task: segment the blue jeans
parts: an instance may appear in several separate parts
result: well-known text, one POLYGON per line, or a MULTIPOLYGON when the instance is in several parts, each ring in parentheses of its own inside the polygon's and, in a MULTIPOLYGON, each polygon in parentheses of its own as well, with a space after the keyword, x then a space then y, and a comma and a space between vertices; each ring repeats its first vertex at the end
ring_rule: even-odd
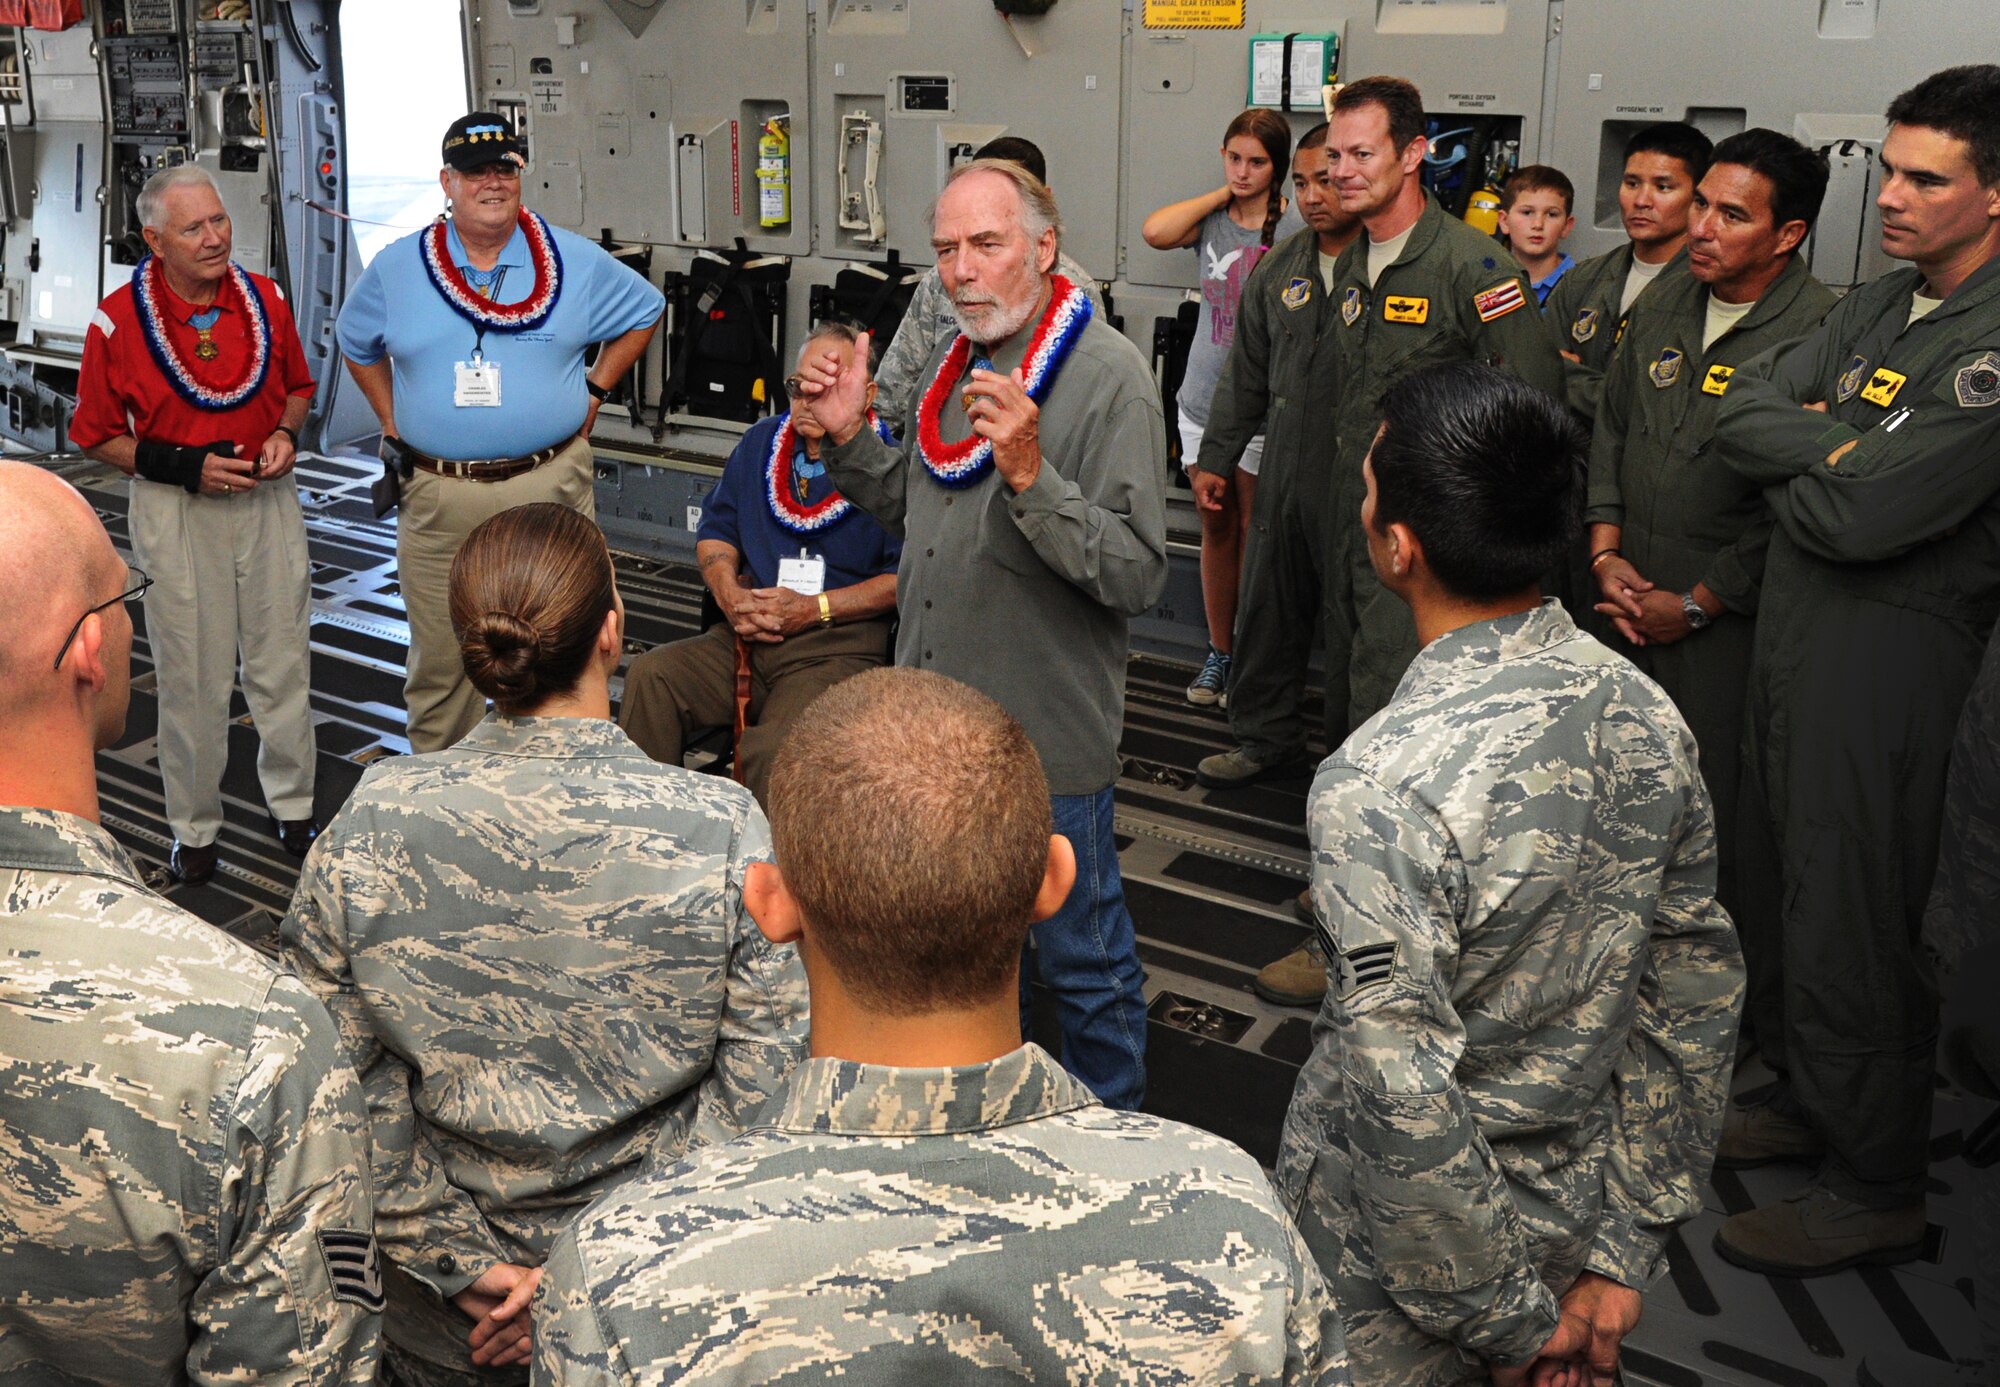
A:
POLYGON ((1070 840, 1076 854, 1077 878, 1069 896, 1057 914, 1033 927, 1031 950, 1025 950, 1020 984, 1024 1034, 1030 1034, 1030 967, 1056 998, 1063 1038, 1062 1064, 1111 1108, 1136 1110, 1144 1096, 1146 1015, 1132 920, 1125 904, 1113 831, 1113 790, 1109 787, 1095 794, 1051 797, 1055 831, 1070 840))

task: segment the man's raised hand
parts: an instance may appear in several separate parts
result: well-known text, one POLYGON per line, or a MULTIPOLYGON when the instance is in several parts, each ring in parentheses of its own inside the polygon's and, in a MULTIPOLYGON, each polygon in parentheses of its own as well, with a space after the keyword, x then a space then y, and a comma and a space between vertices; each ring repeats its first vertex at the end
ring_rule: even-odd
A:
POLYGON ((839 352, 825 351, 802 362, 798 374, 800 394, 833 443, 840 446, 851 440, 865 424, 869 378, 867 367, 872 334, 863 331, 855 342, 849 362, 843 367, 839 352))

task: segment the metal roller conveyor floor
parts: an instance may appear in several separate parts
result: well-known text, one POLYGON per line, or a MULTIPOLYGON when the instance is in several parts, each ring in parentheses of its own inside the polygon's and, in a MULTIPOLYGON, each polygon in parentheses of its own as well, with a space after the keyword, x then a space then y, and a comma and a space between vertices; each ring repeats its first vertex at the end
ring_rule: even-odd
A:
MULTIPOLYGON (((1255 971, 1305 941, 1290 904, 1307 874, 1303 814, 1309 772, 1233 792, 1196 787, 1195 762, 1228 744, 1225 714, 1191 708, 1180 695, 1190 670, 1145 656, 1130 662, 1123 774, 1117 789, 1120 857, 1148 977, 1150 1110, 1222 1133, 1270 1164, 1297 1068, 1310 1050, 1310 1012, 1266 1005, 1249 988, 1255 971)), ((1625 1380, 1657 1387, 1847 1387, 1864 1357, 1902 1349, 1937 1361, 1975 1356, 1979 1340, 1970 1305, 1973 1262, 1960 1138, 1983 1114, 1972 1100, 1946 1089, 1937 1103, 1929 1246, 1919 1262, 1802 1282, 1764 1278, 1722 1263, 1709 1241, 1725 1215, 1782 1196, 1808 1174, 1801 1166, 1719 1174, 1709 1187, 1705 1213, 1671 1245, 1669 1277, 1647 1297, 1645 1320, 1626 1345, 1625 1380)), ((401 688, 407 636, 395 575, 393 523, 373 520, 366 500, 375 460, 311 457, 299 464, 313 566, 311 689, 319 739, 318 814, 331 818, 372 760, 405 752, 401 688)), ((233 703, 220 870, 209 886, 177 887, 164 874, 168 847, 155 745, 157 709, 151 656, 141 616, 134 656, 134 696, 126 738, 99 758, 105 822, 176 902, 259 947, 271 948, 297 872, 270 834, 253 767, 257 741, 239 692, 233 703)), ((695 632, 701 584, 691 568, 620 555, 630 652, 695 632)), ((94 463, 51 464, 87 491, 121 549, 127 548, 127 481, 94 463)))

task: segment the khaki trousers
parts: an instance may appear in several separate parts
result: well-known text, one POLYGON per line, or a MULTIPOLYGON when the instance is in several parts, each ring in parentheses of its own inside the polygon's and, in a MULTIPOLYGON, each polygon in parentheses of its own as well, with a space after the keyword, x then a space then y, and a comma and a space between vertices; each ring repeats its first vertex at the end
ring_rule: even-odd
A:
POLYGON ((183 488, 134 478, 131 486, 130 531, 135 563, 155 580, 145 599, 146 625, 157 677, 159 758, 168 821, 177 840, 190 847, 213 844, 223 820, 221 782, 228 755, 229 706, 240 653, 242 687, 261 742, 256 765, 269 811, 283 821, 312 817, 316 747, 309 702, 310 577, 306 541, 295 473, 232 495, 190 495, 183 488))
MULTIPOLYGON (((746 731, 735 752, 744 782, 761 805, 765 803, 772 761, 791 724, 819 693, 848 677, 888 662, 890 620, 879 617, 824 629, 808 629, 778 643, 751 645, 751 694, 746 731)), ((668 764, 681 765, 686 741, 706 729, 733 726, 735 705, 735 637, 728 623, 717 623, 697 636, 655 648, 633 660, 626 675, 620 726, 651 758, 668 764)))
POLYGON ((580 435, 549 461, 530 472, 495 483, 445 477, 418 470, 404 483, 397 533, 399 583, 411 633, 405 687, 408 735, 413 753, 443 750, 462 738, 484 716, 486 701, 465 676, 457 638, 451 626, 448 602, 450 567, 465 538, 482 522, 506 510, 534 502, 554 501, 595 519, 592 451, 580 435))

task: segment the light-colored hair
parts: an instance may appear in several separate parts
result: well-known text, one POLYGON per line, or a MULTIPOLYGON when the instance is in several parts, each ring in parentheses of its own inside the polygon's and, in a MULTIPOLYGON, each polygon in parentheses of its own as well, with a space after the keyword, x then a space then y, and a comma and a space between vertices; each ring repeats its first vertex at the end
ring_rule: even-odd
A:
MULTIPOLYGON (((946 190, 963 178, 982 172, 996 173, 1007 179, 1018 192, 1021 226, 1031 245, 1039 241, 1043 233, 1050 230, 1055 232, 1057 254, 1061 251, 1063 227, 1060 213, 1050 189, 1021 164, 1011 160, 988 158, 971 161, 953 168, 944 185, 946 190)), ((928 218, 934 230, 938 203, 933 202, 928 218)))
POLYGON ((182 164, 156 172, 144 184, 136 200, 137 211, 142 225, 157 230, 164 228, 166 194, 177 188, 203 186, 214 192, 221 199, 220 190, 213 177, 206 169, 194 164, 182 164))
POLYGON ((809 925, 810 936, 851 994, 876 1014, 912 1016, 974 1005, 1016 989, 1023 943, 1048 861, 1052 823, 1047 785, 1036 753, 1021 726, 990 698, 939 674, 904 667, 869 670, 836 684, 815 698, 777 754, 770 779, 769 813, 776 863, 809 925))

